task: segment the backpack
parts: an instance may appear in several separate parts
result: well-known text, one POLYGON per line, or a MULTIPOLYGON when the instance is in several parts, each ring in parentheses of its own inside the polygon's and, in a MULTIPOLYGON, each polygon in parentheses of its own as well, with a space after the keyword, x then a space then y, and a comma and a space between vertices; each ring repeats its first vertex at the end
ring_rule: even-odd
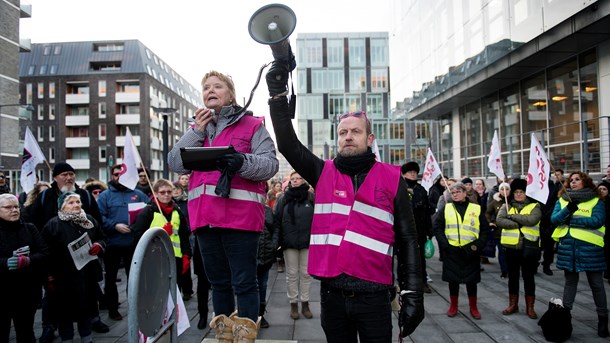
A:
POLYGON ((571 337, 572 329, 573 329, 571 321, 572 317, 569 309, 563 306, 561 299, 551 298, 548 309, 542 316, 538 323, 542 330, 546 340, 552 342, 563 342, 567 340, 571 337))

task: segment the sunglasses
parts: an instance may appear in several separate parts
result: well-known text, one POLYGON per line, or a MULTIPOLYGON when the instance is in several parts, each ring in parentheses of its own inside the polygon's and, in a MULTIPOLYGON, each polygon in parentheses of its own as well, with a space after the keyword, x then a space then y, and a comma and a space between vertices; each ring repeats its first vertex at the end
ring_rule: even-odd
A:
POLYGON ((95 190, 91 192, 92 194, 96 195, 101 193, 103 191, 99 190, 95 190))
POLYGON ((172 191, 160 191, 158 192, 157 193, 157 194, 164 195, 168 195, 172 194, 172 191))
POLYGON ((367 122, 369 121, 365 111, 359 111, 355 112, 351 112, 345 113, 339 116, 339 122, 340 122, 344 119, 348 118, 349 117, 359 117, 363 116, 367 122))
POLYGON ((120 173, 116 173, 112 174, 114 177, 119 177, 120 175, 120 173))

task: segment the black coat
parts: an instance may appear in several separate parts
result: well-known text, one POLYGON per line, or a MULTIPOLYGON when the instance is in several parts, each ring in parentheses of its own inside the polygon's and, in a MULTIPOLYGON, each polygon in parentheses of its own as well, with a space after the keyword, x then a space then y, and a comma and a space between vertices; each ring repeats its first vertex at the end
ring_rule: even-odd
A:
POLYGON ((429 237, 433 236, 432 227, 431 215, 434 214, 434 209, 431 209, 429 203, 428 194, 423 186, 416 182, 418 181, 405 180, 408 187, 407 189, 412 196, 411 202, 417 231, 418 233, 418 237, 429 237))
POLYGON ((57 216, 51 219, 43 228, 42 235, 50 250, 50 256, 48 264, 48 275, 53 278, 55 288, 49 301, 56 301, 59 319, 74 321, 93 316, 96 312, 97 304, 97 290, 101 266, 97 259, 88 263, 81 270, 77 270, 67 246, 86 232, 93 243, 98 242, 104 247, 103 234, 97 221, 91 215, 86 216, 95 226, 90 229, 86 229, 74 223, 60 220, 57 216))
POLYGON ((259 267, 269 267, 276 261, 276 251, 278 246, 279 232, 274 226, 274 218, 272 209, 268 206, 265 205, 265 222, 264 229, 259 239, 258 258, 257 263, 259 267))
MULTIPOLYGON (((294 201, 294 223, 288 211, 289 204, 286 201, 286 193, 276 201, 274 225, 276 230, 279 231, 279 236, 280 244, 283 249, 307 249, 309 246, 314 211, 313 194, 309 193, 308 198, 302 202, 298 202, 294 201)), ((293 190, 288 188, 287 193, 293 190)))
MULTIPOLYGON (((444 252, 442 278, 443 281, 460 283, 476 283, 480 282, 480 259, 481 253, 487 241, 489 233, 489 226, 485 217, 485 213, 481 212, 479 216, 480 228, 479 238, 467 245, 461 247, 451 246, 445 234, 445 223, 444 208, 440 208, 434 223, 434 231, 440 249, 444 252)), ((468 201, 460 203, 454 203, 450 202, 445 206, 454 206, 462 219, 468 205, 468 201)))

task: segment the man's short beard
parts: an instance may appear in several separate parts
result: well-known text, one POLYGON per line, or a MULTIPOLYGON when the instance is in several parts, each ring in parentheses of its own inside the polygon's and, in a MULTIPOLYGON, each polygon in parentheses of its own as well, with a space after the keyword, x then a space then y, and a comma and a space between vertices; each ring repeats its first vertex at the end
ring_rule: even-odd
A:
POLYGON ((60 189, 62 193, 69 192, 74 192, 76 191, 75 184, 72 183, 70 187, 68 184, 67 184, 61 187, 61 189, 60 189))

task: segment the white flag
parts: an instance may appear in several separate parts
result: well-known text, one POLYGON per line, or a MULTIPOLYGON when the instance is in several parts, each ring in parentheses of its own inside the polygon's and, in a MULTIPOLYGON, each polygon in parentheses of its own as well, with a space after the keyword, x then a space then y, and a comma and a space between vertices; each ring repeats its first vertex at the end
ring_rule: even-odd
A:
POLYGON ((431 188, 435 181, 436 181, 437 177, 441 175, 441 171, 439 166, 429 147, 428 149, 424 170, 422 175, 422 179, 421 184, 427 191, 431 188))
POLYGON ((372 152, 374 153, 376 161, 381 162, 380 153, 379 155, 379 150, 376 139, 373 140, 372 152))
POLYGON ((489 170, 494 174, 501 180, 505 180, 505 175, 502 164, 501 157, 501 151, 497 134, 497 129, 493 136, 492 143, 489 156, 488 165, 489 170))
POLYGON ((127 128, 127 132, 125 136, 124 150, 120 174, 119 179, 119 183, 130 189, 135 189, 136 186, 139 179, 139 175, 138 170, 141 164, 141 159, 136 146, 134 142, 131 134, 129 128, 127 128))
POLYGON ((36 173, 35 169, 37 164, 44 162, 46 159, 39 146, 35 138, 28 127, 26 127, 24 142, 24 148, 22 162, 21 175, 20 182, 23 189, 26 194, 30 192, 34 187, 36 183, 36 173))
POLYGON ((549 194, 549 187, 548 183, 550 168, 550 164, 544 149, 538 141, 534 133, 531 133, 531 141, 529 165, 527 180, 526 195, 545 204, 549 194))

